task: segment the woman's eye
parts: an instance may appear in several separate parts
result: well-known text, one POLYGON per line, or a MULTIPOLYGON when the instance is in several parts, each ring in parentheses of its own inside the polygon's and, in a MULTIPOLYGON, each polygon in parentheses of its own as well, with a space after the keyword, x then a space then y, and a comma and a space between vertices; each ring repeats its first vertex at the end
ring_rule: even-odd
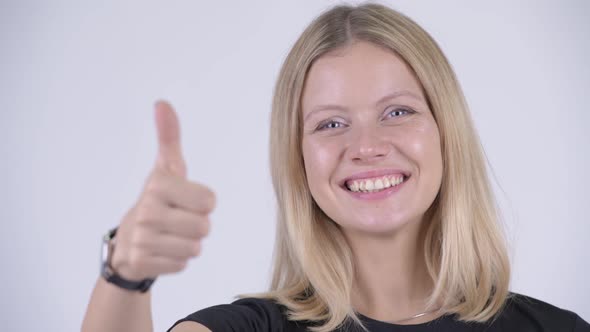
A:
POLYGON ((342 123, 335 121, 330 121, 319 125, 317 129, 318 130, 331 129, 335 129, 340 128, 344 125, 342 123))
POLYGON ((410 112, 410 111, 406 109, 399 109, 399 108, 391 111, 385 116, 388 117, 397 117, 411 113, 410 112))

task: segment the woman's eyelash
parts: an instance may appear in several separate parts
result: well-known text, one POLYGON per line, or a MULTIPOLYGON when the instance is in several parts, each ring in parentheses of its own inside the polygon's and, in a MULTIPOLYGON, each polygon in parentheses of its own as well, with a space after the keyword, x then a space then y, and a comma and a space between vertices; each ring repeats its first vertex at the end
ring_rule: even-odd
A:
MULTIPOLYGON (((319 124, 317 128, 316 127, 316 131, 328 129, 336 129, 340 128, 345 125, 342 122, 334 120, 330 120, 319 124), (339 127, 334 127, 337 125, 339 127)), ((392 114, 394 115, 390 117, 396 117, 404 115, 413 113, 413 111, 409 109, 405 108, 396 108, 387 113, 386 117, 390 116, 392 114)))
POLYGON ((400 116, 403 115, 412 113, 412 111, 408 109, 404 108, 397 108, 387 113, 386 117, 392 114, 392 112, 395 116, 394 117, 400 116))
POLYGON ((338 125, 342 126, 343 124, 340 122, 333 120, 331 120, 320 124, 316 129, 316 130, 331 129, 336 129, 341 127, 329 127, 329 125, 338 125))

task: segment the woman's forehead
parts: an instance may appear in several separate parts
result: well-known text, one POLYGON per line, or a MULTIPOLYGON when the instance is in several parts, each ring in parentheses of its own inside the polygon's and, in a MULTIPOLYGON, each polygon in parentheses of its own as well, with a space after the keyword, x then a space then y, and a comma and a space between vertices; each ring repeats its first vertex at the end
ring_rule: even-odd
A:
POLYGON ((413 94, 423 99, 421 86, 409 66, 398 56, 393 52, 366 42, 359 42, 343 49, 323 55, 314 62, 308 73, 302 96, 302 108, 304 113, 309 112, 318 105, 333 104, 349 105, 350 107, 362 106, 357 104, 375 103, 387 95, 398 92, 403 91, 413 94))

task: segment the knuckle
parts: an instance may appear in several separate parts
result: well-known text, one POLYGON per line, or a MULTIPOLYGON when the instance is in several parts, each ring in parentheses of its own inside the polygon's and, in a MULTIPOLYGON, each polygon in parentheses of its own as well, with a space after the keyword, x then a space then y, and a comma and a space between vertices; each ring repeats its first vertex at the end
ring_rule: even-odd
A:
POLYGON ((208 196, 208 205, 209 211, 213 210, 215 208, 217 199, 215 194, 213 191, 209 190, 210 194, 208 196))
POLYGON ((156 175, 156 176, 148 181, 146 185, 144 190, 147 195, 150 196, 161 197, 164 192, 165 186, 162 176, 160 176, 156 175))
POLYGON ((160 209, 156 205, 155 203, 148 199, 142 202, 142 204, 138 205, 135 218, 139 224, 149 224, 156 220, 160 217, 161 213, 160 209))
POLYGON ((187 261, 179 261, 175 263, 173 269, 175 272, 179 272, 185 269, 187 265, 187 261))
POLYGON ((192 256, 196 256, 200 255, 201 251, 201 243, 200 241, 195 241, 191 247, 191 252, 192 256))
POLYGON ((210 233, 210 229, 211 227, 210 222, 208 218, 207 218, 201 223, 202 231, 202 236, 206 236, 210 233))
POLYGON ((137 222, 138 223, 143 224, 147 222, 148 221, 152 214, 149 210, 149 207, 145 205, 141 205, 137 207, 135 218, 137 222))
POLYGON ((206 186, 197 183, 192 185, 194 185, 193 197, 195 211, 201 212, 210 212, 214 207, 216 203, 216 200, 214 192, 206 186))

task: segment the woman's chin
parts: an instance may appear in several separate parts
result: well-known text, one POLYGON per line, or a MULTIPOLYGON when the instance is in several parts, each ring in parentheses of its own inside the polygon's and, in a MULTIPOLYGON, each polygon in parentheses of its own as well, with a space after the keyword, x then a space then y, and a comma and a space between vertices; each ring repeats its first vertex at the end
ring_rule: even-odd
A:
POLYGON ((353 220, 345 220, 347 222, 339 223, 343 229, 348 232, 361 233, 374 236, 389 236, 399 231, 409 224, 411 220, 407 219, 386 217, 378 218, 374 216, 370 217, 361 218, 353 220))

